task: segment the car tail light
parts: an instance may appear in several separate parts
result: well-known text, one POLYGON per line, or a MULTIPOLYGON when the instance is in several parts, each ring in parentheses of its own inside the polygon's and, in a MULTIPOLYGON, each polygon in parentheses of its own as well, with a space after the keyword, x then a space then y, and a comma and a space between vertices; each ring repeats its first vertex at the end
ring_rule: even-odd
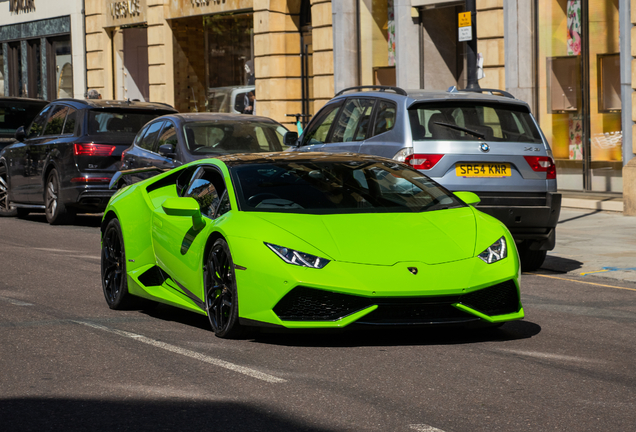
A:
POLYGON ((556 179, 556 167, 552 158, 545 156, 524 156, 524 157, 534 172, 546 172, 546 179, 556 179))
POLYGON ((111 179, 110 177, 75 177, 77 178, 73 178, 69 181, 72 183, 109 183, 111 179))
POLYGON ((74 148, 74 154, 80 156, 111 156, 117 146, 112 145, 108 145, 91 143, 75 143, 74 148))
POLYGON ((428 170, 434 167, 441 159, 445 155, 441 154, 414 154, 408 155, 405 159, 405 163, 410 165, 416 169, 428 170))

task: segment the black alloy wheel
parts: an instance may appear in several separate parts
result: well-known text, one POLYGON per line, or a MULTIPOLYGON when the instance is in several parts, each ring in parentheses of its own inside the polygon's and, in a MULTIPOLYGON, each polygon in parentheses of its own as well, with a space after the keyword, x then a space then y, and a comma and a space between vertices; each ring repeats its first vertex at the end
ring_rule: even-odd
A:
POLYGON ((132 302, 131 296, 128 292, 127 288, 126 267, 126 258, 124 244, 119 220, 115 218, 109 222, 104 232, 102 239, 101 268, 101 273, 103 292, 109 308, 117 310, 126 308, 131 306, 132 302))
POLYGON ((243 333, 242 328, 238 322, 238 297, 233 262, 227 242, 223 239, 217 239, 209 252, 204 270, 205 294, 205 306, 212 329, 217 337, 224 338, 233 338, 240 337, 243 333))
POLYGON ((45 212, 47 220, 51 225, 58 225, 72 222, 74 215, 74 213, 63 204, 60 198, 60 183, 59 176, 56 169, 52 169, 47 178, 44 194, 45 208, 45 212))
POLYGON ((9 188, 8 183, 7 172, 6 167, 0 165, 0 216, 9 217, 17 216, 18 212, 16 208, 11 208, 9 201, 9 188))

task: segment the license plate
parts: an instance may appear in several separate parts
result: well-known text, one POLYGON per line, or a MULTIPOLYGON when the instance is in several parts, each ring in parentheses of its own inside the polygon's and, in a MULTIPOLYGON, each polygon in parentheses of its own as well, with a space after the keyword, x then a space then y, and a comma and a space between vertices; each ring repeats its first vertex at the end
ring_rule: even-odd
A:
POLYGON ((461 177, 510 177, 511 175, 510 163, 460 163, 456 165, 456 176, 461 177))

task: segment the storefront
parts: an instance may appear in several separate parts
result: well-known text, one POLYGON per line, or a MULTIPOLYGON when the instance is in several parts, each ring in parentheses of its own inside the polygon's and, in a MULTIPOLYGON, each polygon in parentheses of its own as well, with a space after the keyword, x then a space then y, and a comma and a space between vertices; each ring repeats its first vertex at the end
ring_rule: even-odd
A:
POLYGON ((619 29, 619 0, 539 0, 537 6, 536 36, 538 49, 537 68, 537 84, 538 116, 541 127, 551 144, 557 166, 557 178, 560 189, 611 192, 622 192, 622 147, 623 143, 621 117, 622 104, 632 102, 621 100, 619 29))
POLYGON ((0 95, 37 98, 50 100, 68 97, 83 97, 85 92, 85 71, 82 4, 81 0, 56 3, 44 0, 34 0, 26 2, 0 2, 0 95))

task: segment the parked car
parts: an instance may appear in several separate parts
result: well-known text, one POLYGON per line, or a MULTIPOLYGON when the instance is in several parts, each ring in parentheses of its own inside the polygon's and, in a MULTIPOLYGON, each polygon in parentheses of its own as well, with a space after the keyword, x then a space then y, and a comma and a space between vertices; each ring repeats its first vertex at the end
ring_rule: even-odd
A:
POLYGON ((157 116, 177 112, 166 104, 118 101, 60 99, 46 106, 35 118, 26 130, 22 125, 15 133, 16 142, 0 152, 0 176, 8 188, 4 207, 0 207, 0 215, 25 215, 32 211, 44 211, 49 224, 67 223, 77 211, 102 212, 113 192, 107 188, 112 176, 120 168, 121 152, 128 147, 141 127, 157 116))
POLYGON ((269 118, 249 115, 213 113, 192 113, 190 114, 172 114, 157 118, 148 124, 138 133, 131 146, 122 153, 121 176, 115 179, 119 187, 156 175, 161 170, 171 169, 185 163, 200 159, 223 155, 238 153, 278 152, 284 150, 283 139, 288 131, 283 125, 269 118), (147 167, 155 167, 159 169, 154 171, 140 170, 147 167), (126 174, 126 170, 135 170, 135 174, 126 174))
POLYGON ((247 86, 234 86, 211 88, 208 89, 208 104, 207 109, 209 112, 230 113, 241 114, 245 112, 246 102, 249 102, 249 92, 255 93, 255 85, 249 85, 247 86))
POLYGON ((372 86, 347 89, 340 92, 316 114, 297 142, 297 151, 354 152, 384 156, 410 165, 452 191, 470 191, 479 195, 481 202, 478 208, 502 221, 512 233, 519 249, 523 271, 535 270, 541 266, 548 251, 555 247, 555 229, 561 208, 561 195, 557 193, 556 170, 550 147, 526 103, 501 90, 458 91, 454 87, 445 92, 417 90, 408 91, 395 87, 372 86))
POLYGON ((228 338, 239 336, 244 325, 293 329, 395 326, 463 324, 492 326, 525 317, 519 294, 519 260, 511 234, 500 222, 468 205, 480 199, 471 192, 452 193, 409 166, 376 156, 285 152, 279 153, 228 155, 193 162, 121 190, 111 199, 102 221, 101 275, 104 298, 111 309, 127 308, 141 297, 206 315, 216 336, 228 338))
POLYGON ((15 133, 19 126, 30 124, 33 119, 48 103, 48 101, 37 99, 10 97, 0 97, 0 151, 8 145, 16 142, 15 137, 15 133))

